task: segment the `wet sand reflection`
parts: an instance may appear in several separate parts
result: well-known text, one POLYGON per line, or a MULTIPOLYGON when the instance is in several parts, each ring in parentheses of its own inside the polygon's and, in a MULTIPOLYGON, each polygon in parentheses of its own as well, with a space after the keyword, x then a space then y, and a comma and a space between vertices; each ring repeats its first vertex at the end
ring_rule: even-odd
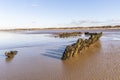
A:
MULTIPOLYGON (((104 33, 100 40, 87 49, 85 50, 83 54, 80 54, 68 60, 64 61, 63 62, 60 58, 67 44, 68 45, 74 42, 75 39, 73 40, 70 39, 68 42, 68 38, 65 42, 63 41, 59 42, 60 39, 56 39, 59 41, 54 43, 48 42, 50 44, 39 45, 41 46, 27 47, 20 48, 14 49, 20 52, 18 54, 12 58, 6 58, 4 54, 5 50, 2 52, 1 50, 0 59, 0 80, 120 80, 120 44, 120 32, 114 33, 108 32, 110 33, 104 33), (119 39, 114 39, 112 38, 116 38, 117 35, 119 39)), ((53 42, 55 39, 56 38, 52 38, 53 42)))

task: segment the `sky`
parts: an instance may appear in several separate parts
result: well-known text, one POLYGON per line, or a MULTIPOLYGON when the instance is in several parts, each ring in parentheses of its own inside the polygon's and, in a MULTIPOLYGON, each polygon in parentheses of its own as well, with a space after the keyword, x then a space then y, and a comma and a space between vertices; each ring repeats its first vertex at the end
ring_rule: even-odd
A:
POLYGON ((79 27, 84 26, 82 27, 91 26, 110 25, 120 25, 120 0, 0 0, 0 28, 39 28, 58 27, 79 27))

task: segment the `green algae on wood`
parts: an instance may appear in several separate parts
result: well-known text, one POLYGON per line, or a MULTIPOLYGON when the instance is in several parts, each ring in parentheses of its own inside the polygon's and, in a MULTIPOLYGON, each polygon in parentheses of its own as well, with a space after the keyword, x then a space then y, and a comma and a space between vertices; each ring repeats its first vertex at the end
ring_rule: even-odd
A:
POLYGON ((6 50, 5 55, 7 58, 11 58, 15 56, 17 53, 17 51, 7 51, 6 50))
POLYGON ((71 45, 67 46, 65 50, 61 59, 64 60, 68 59, 72 57, 73 57, 78 54, 82 54, 82 50, 83 50, 88 47, 90 47, 90 45, 95 43, 95 42, 99 40, 99 39, 102 35, 102 32, 98 33, 88 33, 84 35, 90 35, 89 39, 86 39, 84 40, 81 38, 78 39, 77 42, 71 45))
POLYGON ((72 37, 79 36, 83 33, 81 32, 63 32, 65 33, 60 33, 56 34, 56 36, 54 37, 65 38, 72 37))

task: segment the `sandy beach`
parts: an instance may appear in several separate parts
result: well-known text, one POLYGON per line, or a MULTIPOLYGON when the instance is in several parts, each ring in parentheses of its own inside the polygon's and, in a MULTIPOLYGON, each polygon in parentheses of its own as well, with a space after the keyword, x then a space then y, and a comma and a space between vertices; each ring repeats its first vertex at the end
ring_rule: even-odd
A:
MULTIPOLYGON (((52 33, 55 33, 59 31, 54 32, 54 30, 52 31, 35 31, 19 33, 14 33, 0 32, 1 37, 0 44, 0 80, 120 80, 120 34, 120 30, 102 30, 103 34, 99 41, 98 41, 89 48, 82 54, 65 61, 63 61, 60 59, 63 53, 66 46, 75 42, 78 38, 79 37, 61 38, 56 38, 52 36, 52 33), (6 58, 5 54, 5 51, 9 51, 11 50, 16 50, 19 52, 12 58, 6 58)), ((101 32, 98 30, 94 30, 90 32, 101 32)), ((62 32, 66 32, 66 29, 65 31, 63 30, 62 32)))

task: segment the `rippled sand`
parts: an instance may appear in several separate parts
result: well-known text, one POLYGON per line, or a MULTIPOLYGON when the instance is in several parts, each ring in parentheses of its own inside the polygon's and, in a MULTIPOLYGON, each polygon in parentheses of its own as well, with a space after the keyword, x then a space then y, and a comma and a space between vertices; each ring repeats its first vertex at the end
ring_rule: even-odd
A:
POLYGON ((18 48, 14 48, 11 50, 16 50, 19 52, 18 53, 14 58, 8 59, 4 56, 4 52, 7 50, 1 50, 0 57, 0 80, 120 80, 120 35, 119 31, 114 33, 110 32, 108 33, 104 33, 102 38, 88 49, 87 51, 84 51, 84 54, 79 55, 69 60, 65 61, 60 60, 61 57, 66 45, 65 42, 63 42, 59 44, 59 42, 54 43, 45 44, 41 46, 31 47, 18 48))

